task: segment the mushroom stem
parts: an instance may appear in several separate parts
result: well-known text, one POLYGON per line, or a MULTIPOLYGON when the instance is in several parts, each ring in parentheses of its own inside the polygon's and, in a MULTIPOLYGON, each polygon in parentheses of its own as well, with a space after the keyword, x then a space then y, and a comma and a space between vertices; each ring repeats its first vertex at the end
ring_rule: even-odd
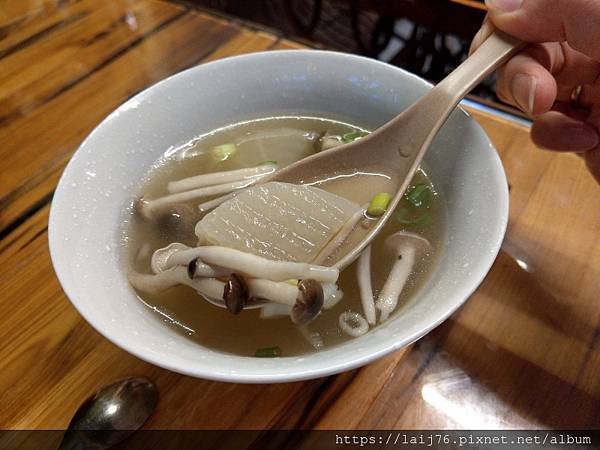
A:
POLYGON ((274 302, 271 302, 264 305, 260 310, 259 319, 268 319, 275 318, 283 316, 289 316, 291 312, 292 307, 288 305, 274 302))
POLYGON ((380 313, 380 321, 384 322, 397 306, 398 298, 404 287, 414 265, 415 261, 415 248, 409 244, 399 246, 398 255, 394 264, 377 300, 376 306, 380 313))
POLYGON ((363 311, 367 321, 371 325, 375 325, 376 321, 376 316, 375 303, 373 293, 371 277, 371 252, 372 248, 369 244, 361 254, 358 260, 357 267, 357 278, 363 311))
MULTIPOLYGON (((132 286, 137 290, 148 293, 156 293, 178 285, 185 285, 192 288, 202 295, 221 302, 224 294, 226 283, 215 278, 189 279, 185 266, 176 266, 156 274, 143 274, 131 271, 127 276, 132 286)), ((300 292, 297 286, 293 286, 287 283, 260 279, 246 279, 249 291, 249 297, 259 298, 291 307, 295 305, 299 296, 300 292)))
POLYGON ((128 278, 133 287, 140 291, 148 293, 156 293, 178 285, 185 285, 191 287, 201 294, 214 299, 222 299, 225 284, 214 278, 208 278, 192 280, 188 277, 187 270, 184 266, 177 266, 155 274, 143 274, 134 272, 130 272, 128 278))
POLYGON ((190 177, 167 183, 167 191, 172 194, 199 188, 226 183, 236 182, 244 180, 255 180, 273 172, 277 169, 277 165, 272 163, 268 163, 253 167, 234 170, 217 172, 190 177))
POLYGON ((188 273, 189 278, 193 279, 200 278, 217 278, 226 276, 230 275, 233 271, 223 268, 210 266, 201 261, 198 257, 189 263, 187 267, 188 273))
MULTIPOLYGON (((171 256, 179 252, 193 248, 180 243, 174 242, 163 248, 158 249, 153 253, 151 261, 151 268, 154 273, 159 273, 174 267, 168 263, 171 256)), ((213 278, 227 276, 233 271, 222 268, 209 266, 197 258, 190 261, 187 265, 187 267, 189 278, 213 278)))
POLYGON ((215 208, 226 201, 236 196, 240 191, 235 191, 224 195, 205 202, 198 205, 198 209, 202 212, 207 212, 215 208))
POLYGON ((153 252, 151 259, 151 268, 153 273, 157 274, 166 270, 169 268, 167 264, 168 259, 171 255, 183 250, 191 248, 183 244, 176 242, 174 242, 165 247, 160 248, 153 252))
POLYGON ((210 298, 214 300, 222 300, 224 292, 225 287, 225 283, 221 281, 214 278, 205 278, 192 280, 187 277, 183 283, 182 283, 192 288, 202 295, 206 297, 210 298))
POLYGON ((215 185, 191 190, 168 195, 156 199, 144 200, 142 204, 143 213, 147 216, 152 216, 152 212, 167 205, 182 203, 189 201, 220 194, 224 194, 247 187, 255 183, 260 178, 255 178, 253 179, 215 185))
POLYGON ((311 332, 306 325, 296 327, 299 331, 306 340, 315 350, 319 350, 323 349, 324 345, 323 339, 321 335, 317 332, 311 332))
POLYGON ((261 278, 274 281, 283 281, 294 278, 299 279, 311 278, 320 282, 331 283, 336 282, 339 274, 339 269, 305 263, 282 261, 275 261, 230 248, 217 246, 204 246, 181 251, 174 254, 167 261, 167 266, 186 265, 193 259, 198 258, 210 265, 216 265, 253 278, 261 278))
POLYGON ((323 309, 330 309, 332 308, 341 301, 344 295, 342 290, 334 283, 322 283, 322 287, 324 299, 323 309))
POLYGON ((337 248, 345 241, 360 220, 364 216, 367 205, 363 205, 360 209, 355 212, 343 225, 335 236, 324 247, 315 258, 313 261, 314 264, 322 264, 330 255, 334 253, 337 248))
POLYGON ((281 304, 287 305, 291 307, 295 306, 299 291, 298 287, 284 282, 277 282, 265 279, 249 278, 247 282, 252 297, 266 299, 281 304))
POLYGON ((353 337, 358 337, 363 335, 367 333, 369 329, 369 326, 366 320, 358 313, 350 311, 346 311, 339 316, 338 321, 340 328, 349 335, 353 337))
POLYGON ((184 284, 187 280, 187 276, 186 269, 182 267, 175 267, 168 270, 155 274, 144 274, 131 271, 128 275, 129 281, 134 288, 140 291, 148 293, 153 293, 160 292, 180 284, 184 284))

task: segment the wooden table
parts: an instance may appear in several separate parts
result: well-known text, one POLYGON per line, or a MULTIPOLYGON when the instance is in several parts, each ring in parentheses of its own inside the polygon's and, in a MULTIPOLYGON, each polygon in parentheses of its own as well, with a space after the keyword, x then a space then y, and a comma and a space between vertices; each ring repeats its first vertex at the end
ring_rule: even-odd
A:
POLYGON ((490 114, 472 112, 496 144, 511 182, 510 225, 502 251, 481 287, 460 311, 419 342, 363 368, 332 377, 299 383, 266 385, 234 385, 189 378, 149 365, 112 345, 83 321, 64 295, 53 272, 48 254, 47 223, 52 194, 62 170, 82 139, 114 108, 147 86, 175 72, 206 61, 247 52, 300 46, 269 33, 190 9, 181 4, 154 0, 0 0, 0 306, 0 428, 64 428, 78 405, 97 388, 116 379, 132 375, 144 375, 156 381, 162 398, 147 428, 429 428, 600 427, 600 190, 577 157, 540 151, 533 146, 524 127, 490 114))

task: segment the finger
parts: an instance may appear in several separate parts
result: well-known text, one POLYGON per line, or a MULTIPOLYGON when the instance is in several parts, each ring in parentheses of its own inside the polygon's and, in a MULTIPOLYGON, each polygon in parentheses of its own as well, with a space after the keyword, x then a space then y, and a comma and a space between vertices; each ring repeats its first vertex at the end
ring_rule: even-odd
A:
POLYGON ((539 146, 546 149, 557 151, 584 152, 595 148, 600 145, 600 137, 596 129, 592 126, 584 122, 571 117, 561 112, 555 111, 551 111, 542 115, 535 120, 531 130, 531 136, 534 142, 539 146))
POLYGON ((589 110, 583 108, 579 105, 568 102, 557 102, 552 106, 552 111, 556 111, 561 113, 571 118, 581 122, 587 122, 591 115, 589 110))
POLYGON ((480 29, 476 34, 473 39, 470 47, 469 54, 470 55, 493 33, 494 28, 487 14, 480 29))
MULTIPOLYGON (((551 71, 556 78, 559 87, 558 96, 559 100, 564 101, 569 101, 573 90, 576 86, 594 83, 600 74, 600 62, 595 61, 583 54, 574 50, 566 43, 559 44, 554 42, 555 48, 551 71)), ((551 44, 544 44, 547 46, 551 44)))
POLYGON ((572 48, 583 53, 596 60, 600 60, 600 25, 600 2, 588 0, 486 0, 490 18, 494 25, 506 32, 529 42, 558 42, 567 41, 572 48))
POLYGON ((600 105, 600 84, 587 84, 582 86, 582 90, 577 102, 582 106, 590 109, 594 107, 600 105))
POLYGON ((554 103, 557 95, 557 86, 555 78, 551 73, 553 56, 549 54, 551 47, 535 45, 511 59, 507 64, 498 71, 497 84, 497 94, 503 100, 518 107, 528 115, 535 116, 549 111, 554 103))

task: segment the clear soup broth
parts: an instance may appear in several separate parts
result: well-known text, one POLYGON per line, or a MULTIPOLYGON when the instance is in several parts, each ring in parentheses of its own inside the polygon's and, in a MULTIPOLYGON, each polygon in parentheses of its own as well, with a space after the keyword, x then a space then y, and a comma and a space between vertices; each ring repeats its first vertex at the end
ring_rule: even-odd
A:
MULTIPOLYGON (((343 292, 343 298, 333 308, 323 311, 310 323, 299 326, 292 323, 288 314, 262 319, 260 309, 245 310, 235 315, 206 301, 190 287, 179 285, 158 293, 150 294, 138 292, 139 298, 169 327, 201 345, 218 351, 245 356, 254 356, 257 349, 279 347, 282 356, 294 356, 322 350, 355 338, 347 334, 339 327, 339 315, 346 311, 363 313, 357 280, 356 262, 340 273, 337 284, 343 292)), ((143 180, 139 195, 156 199, 167 194, 167 182, 197 175, 256 166, 266 161, 275 161, 280 168, 320 150, 324 136, 341 136, 343 140, 353 139, 367 131, 359 127, 338 121, 309 117, 277 117, 244 122, 213 131, 196 139, 161 158, 143 180), (236 154, 215 156, 211 149, 229 143, 235 144, 236 154)), ((436 259, 444 234, 445 206, 441 194, 424 170, 420 169, 396 212, 372 244, 371 271, 373 291, 375 299, 384 283, 396 256, 384 243, 386 237, 400 230, 410 231, 423 237, 431 243, 431 251, 418 259, 400 296, 394 315, 402 313, 402 308, 425 282, 435 267, 436 259)), ((194 246, 198 242, 192 226, 184 236, 174 236, 162 227, 144 220, 132 213, 127 232, 127 248, 130 267, 137 272, 149 273, 152 252, 173 242, 194 246)), ((196 222, 204 216, 197 205, 216 196, 188 202, 189 210, 194 212, 196 222)))

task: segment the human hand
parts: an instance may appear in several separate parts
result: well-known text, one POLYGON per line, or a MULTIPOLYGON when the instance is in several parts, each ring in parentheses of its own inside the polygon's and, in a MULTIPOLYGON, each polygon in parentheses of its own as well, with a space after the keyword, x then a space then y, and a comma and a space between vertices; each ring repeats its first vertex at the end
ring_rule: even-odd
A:
POLYGON ((550 150, 577 152, 585 159, 588 168, 600 184, 600 1, 594 0, 485 0, 489 10, 482 28, 473 40, 472 51, 479 46, 492 31, 494 26, 525 41, 534 43, 512 59, 497 73, 497 94, 501 99, 518 107, 533 118, 532 138, 537 145, 550 150))

